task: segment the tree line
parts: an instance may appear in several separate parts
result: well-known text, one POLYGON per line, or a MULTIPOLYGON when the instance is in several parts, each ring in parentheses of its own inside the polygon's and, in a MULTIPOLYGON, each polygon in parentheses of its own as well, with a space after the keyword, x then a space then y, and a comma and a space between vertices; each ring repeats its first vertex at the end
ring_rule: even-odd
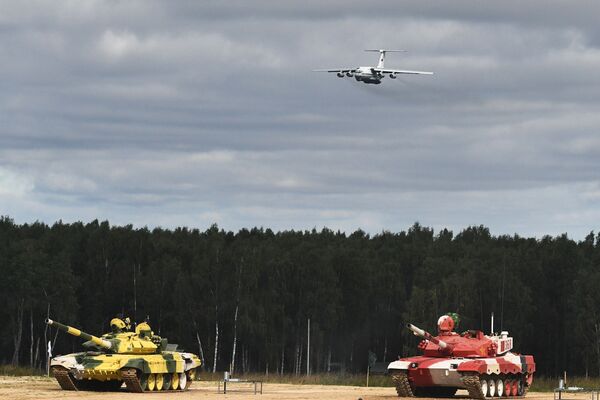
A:
POLYGON ((307 371, 307 323, 310 318, 310 368, 311 372, 364 371, 371 351, 380 363, 417 353, 418 339, 403 327, 409 322, 435 333, 437 317, 447 312, 458 312, 462 321, 459 330, 478 329, 489 332, 491 312, 495 312, 495 330, 508 330, 514 338, 516 351, 534 355, 540 374, 557 375, 566 370, 573 374, 600 376, 600 235, 589 234, 582 242, 563 235, 538 239, 513 236, 492 236, 485 226, 469 226, 457 234, 444 229, 438 232, 416 223, 406 231, 371 235, 359 230, 349 234, 330 230, 290 231, 275 232, 261 228, 226 231, 214 225, 206 230, 179 228, 172 230, 111 226, 109 222, 16 224, 10 217, 0 217, 0 363, 44 368, 47 341, 54 343, 54 355, 81 350, 80 340, 46 327, 44 320, 47 316, 95 335, 108 331, 109 320, 119 313, 140 322, 148 316, 154 332, 201 356, 206 371, 257 372, 299 374, 307 371))

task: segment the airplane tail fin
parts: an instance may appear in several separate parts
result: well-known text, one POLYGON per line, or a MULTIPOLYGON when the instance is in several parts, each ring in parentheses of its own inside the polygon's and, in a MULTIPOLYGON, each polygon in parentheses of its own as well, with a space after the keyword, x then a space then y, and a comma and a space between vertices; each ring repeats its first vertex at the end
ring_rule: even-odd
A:
POLYGON ((378 68, 384 68, 385 58, 385 54, 388 52, 406 52, 406 50, 398 50, 378 49, 367 49, 364 51, 371 52, 378 52, 380 53, 379 60, 377 67, 378 68))

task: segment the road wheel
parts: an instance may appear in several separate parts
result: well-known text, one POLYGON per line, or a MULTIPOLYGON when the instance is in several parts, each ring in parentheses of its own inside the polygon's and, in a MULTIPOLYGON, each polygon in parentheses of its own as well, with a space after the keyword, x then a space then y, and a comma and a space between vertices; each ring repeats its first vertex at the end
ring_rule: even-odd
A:
POLYGON ((186 389, 187 381, 187 376, 185 372, 181 372, 183 373, 179 373, 179 386, 181 390, 185 390, 186 389))
POLYGON ((154 391, 156 388, 156 374, 152 374, 154 373, 148 375, 147 384, 147 389, 150 391, 154 391))
POLYGON ((162 373, 164 381, 163 386, 163 390, 170 390, 172 387, 172 375, 167 373, 163 374, 162 373))
POLYGON ((171 376, 172 385, 171 386, 172 389, 175 390, 179 389, 179 374, 177 373, 173 373, 171 376))
POLYGON ((163 374, 158 373, 157 375, 156 373, 156 390, 158 391, 163 390, 164 380, 163 374))
POLYGON ((488 385, 489 397, 495 397, 496 395, 496 387, 495 380, 491 379, 488 380, 488 385))
POLYGON ((511 396, 512 386, 512 379, 507 378, 506 377, 504 381, 503 396, 511 396))
POLYGON ((503 379, 497 379, 495 383, 496 383, 496 396, 498 397, 502 397, 503 395, 504 384, 502 380, 503 379))
POLYGON ((513 379, 512 383, 511 394, 513 396, 517 396, 518 394, 518 381, 517 379, 513 379))
POLYGON ((481 387, 481 391, 482 391, 485 397, 487 397, 489 396, 488 391, 488 384, 486 379, 481 379, 480 382, 481 387))
POLYGON ((144 391, 148 390, 148 382, 149 374, 143 373, 142 373, 139 378, 141 388, 144 391))
POLYGON ((518 379, 517 384, 517 395, 519 396, 523 396, 525 392, 525 387, 524 383, 522 379, 518 379))

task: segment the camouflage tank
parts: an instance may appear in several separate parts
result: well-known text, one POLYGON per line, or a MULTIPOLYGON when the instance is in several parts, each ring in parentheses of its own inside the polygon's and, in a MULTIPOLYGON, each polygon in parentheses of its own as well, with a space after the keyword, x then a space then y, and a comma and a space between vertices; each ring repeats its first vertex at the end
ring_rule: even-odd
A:
POLYGON ((85 390, 108 391, 117 390, 124 384, 129 392, 187 390, 196 376, 198 367, 202 364, 195 354, 177 351, 177 345, 168 343, 167 339, 154 334, 147 322, 139 323, 133 332, 129 331, 128 319, 114 318, 111 322, 112 332, 97 337, 49 319, 47 324, 72 335, 80 337, 87 341, 83 344, 89 351, 69 354, 52 358, 50 367, 61 388, 65 390, 85 390))
POLYGON ((524 355, 512 352, 513 338, 509 336, 507 331, 503 331, 499 334, 486 335, 479 330, 469 330, 459 334, 453 331, 457 324, 458 316, 452 313, 438 319, 438 335, 435 336, 411 324, 406 325, 414 334, 422 339, 418 347, 424 354, 400 359, 389 364, 388 371, 394 381, 398 397, 452 397, 458 389, 467 389, 469 398, 482 400, 491 397, 524 397, 532 383, 536 367, 533 355, 524 355))

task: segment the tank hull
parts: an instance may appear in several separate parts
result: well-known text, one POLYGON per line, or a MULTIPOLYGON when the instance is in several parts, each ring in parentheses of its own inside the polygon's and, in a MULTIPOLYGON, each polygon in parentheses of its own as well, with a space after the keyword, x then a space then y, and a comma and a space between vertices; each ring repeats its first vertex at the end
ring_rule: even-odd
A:
POLYGON ((125 383, 127 390, 137 392, 159 390, 186 390, 196 376, 196 370, 201 364, 199 358, 191 353, 172 351, 164 351, 156 354, 141 355, 137 354, 110 354, 91 352, 74 353, 53 358, 51 362, 51 369, 60 386, 66 390, 117 390, 125 383))
POLYGON ((511 396, 524 395, 532 382, 535 365, 533 357, 515 354, 510 352, 501 356, 482 358, 448 357, 437 357, 417 356, 400 359, 389 364, 388 371, 395 380, 399 396, 410 397, 416 395, 420 392, 430 394, 432 388, 441 387, 470 390, 470 397, 480 398, 493 397, 490 387, 502 386, 501 391, 505 395, 511 396))

